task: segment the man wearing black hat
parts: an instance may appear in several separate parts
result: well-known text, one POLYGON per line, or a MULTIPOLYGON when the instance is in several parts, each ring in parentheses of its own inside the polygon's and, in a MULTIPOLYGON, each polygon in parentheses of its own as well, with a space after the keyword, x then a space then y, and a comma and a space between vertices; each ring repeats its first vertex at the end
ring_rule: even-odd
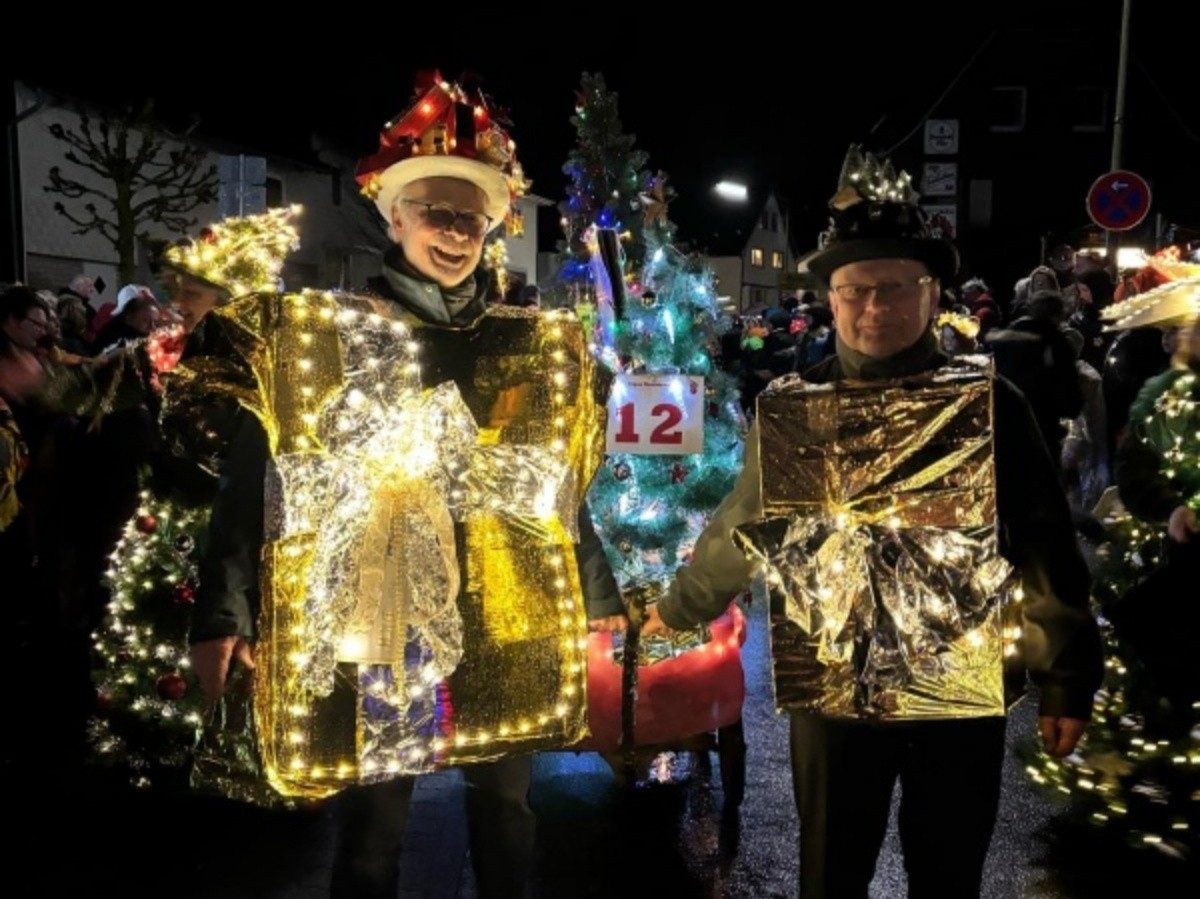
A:
MULTIPOLYGON (((902 784, 899 825, 911 897, 978 895, 999 799, 1006 722, 1002 695, 991 711, 926 710, 906 718, 871 706, 833 712, 834 700, 790 712, 793 790, 801 822, 800 863, 801 897, 866 897, 886 831, 895 782, 902 784)), ((907 176, 851 147, 831 209, 831 227, 806 264, 827 286, 837 334, 836 354, 801 375, 806 383, 855 382, 884 390, 949 365, 931 328, 941 288, 958 270, 958 253, 950 243, 931 235, 907 176)), ((1058 758, 1070 753, 1083 732, 1102 673, 1100 642, 1089 608, 1089 574, 1074 541, 1069 509, 1027 403, 1006 381, 993 382, 995 498, 999 552, 1018 571, 1025 597, 1021 607, 1025 668, 1040 691, 1040 731, 1045 751, 1058 758)), ((696 544, 692 564, 680 569, 665 595, 649 611, 642 633, 688 628, 716 617, 757 572, 736 539, 734 528, 765 519, 759 439, 764 425, 757 420, 749 436, 743 474, 696 544)), ((920 599, 962 604, 950 562, 940 562, 913 576, 920 599)), ((890 607, 880 600, 847 650, 847 667, 856 672, 890 607)), ((806 686, 816 696, 831 689, 815 665, 806 686)), ((950 676, 935 663, 923 673, 936 685, 950 676)), ((868 587, 879 597, 893 586, 868 587)))

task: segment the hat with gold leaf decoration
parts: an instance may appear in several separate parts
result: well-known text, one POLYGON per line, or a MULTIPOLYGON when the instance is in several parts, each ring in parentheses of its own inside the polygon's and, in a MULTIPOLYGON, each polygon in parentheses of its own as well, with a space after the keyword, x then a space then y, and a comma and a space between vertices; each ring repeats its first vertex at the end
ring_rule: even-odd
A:
POLYGON ((255 292, 277 289, 285 257, 297 248, 299 241, 298 231, 292 220, 302 212, 299 205, 270 209, 263 213, 241 217, 228 217, 202 230, 197 238, 185 240, 166 247, 162 255, 162 265, 176 272, 188 275, 227 293, 234 298, 255 292))
POLYGON ((830 226, 820 237, 819 247, 801 260, 803 265, 827 284, 835 270, 845 265, 870 259, 889 258, 915 259, 926 264, 931 274, 943 281, 951 280, 959 268, 959 255, 952 243, 935 233, 906 172, 897 173, 889 160, 882 160, 852 144, 844 160, 837 192, 829 202, 830 226))

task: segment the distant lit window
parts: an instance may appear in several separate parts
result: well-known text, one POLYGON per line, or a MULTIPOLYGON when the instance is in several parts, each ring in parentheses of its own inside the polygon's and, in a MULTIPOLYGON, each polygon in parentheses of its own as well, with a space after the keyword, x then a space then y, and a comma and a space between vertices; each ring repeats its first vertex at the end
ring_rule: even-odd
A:
POLYGON ((1080 86, 1075 88, 1073 100, 1074 105, 1072 121, 1072 131, 1079 133, 1102 133, 1107 131, 1108 123, 1107 92, 1105 88, 1097 86, 1080 86))
POLYGON ((750 262, 752 266, 762 267, 764 264, 764 251, 760 248, 752 248, 750 251, 750 262))
POLYGON ((778 270, 783 268, 783 254, 774 250, 771 255, 771 267, 778 270))
POLYGON ((1026 118, 1026 103, 1027 99, 1026 88, 1019 86, 1000 86, 992 88, 989 110, 989 131, 997 133, 1016 133, 1024 130, 1026 118))

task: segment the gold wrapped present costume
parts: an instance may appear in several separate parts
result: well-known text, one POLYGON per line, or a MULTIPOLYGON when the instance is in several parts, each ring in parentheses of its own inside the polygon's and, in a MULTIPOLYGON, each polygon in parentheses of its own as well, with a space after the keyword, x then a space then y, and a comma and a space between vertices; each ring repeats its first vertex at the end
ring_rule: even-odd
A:
POLYGON ((992 426, 992 376, 986 359, 964 356, 940 370, 881 385, 852 381, 813 385, 794 377, 775 383, 757 402, 763 520, 738 527, 733 533, 745 551, 763 560, 775 610, 771 632, 776 699, 779 709, 812 711, 835 717, 898 719, 953 718, 1004 714, 1005 633, 1011 637, 1010 566, 997 552, 992 426))
POLYGON ((346 786, 519 752, 568 746, 586 734, 586 615, 573 553, 582 494, 603 456, 605 390, 574 315, 497 307, 467 328, 429 328, 396 316, 400 307, 368 297, 307 291, 291 295, 253 295, 219 310, 253 371, 258 390, 242 401, 262 420, 271 447, 255 706, 258 741, 266 779, 283 796, 320 798, 346 786))

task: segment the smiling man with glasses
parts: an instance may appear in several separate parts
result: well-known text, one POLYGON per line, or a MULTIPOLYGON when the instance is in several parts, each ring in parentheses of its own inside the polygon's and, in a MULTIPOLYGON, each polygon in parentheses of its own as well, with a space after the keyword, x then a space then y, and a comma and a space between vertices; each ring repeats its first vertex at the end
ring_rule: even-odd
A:
POLYGON ((932 324, 942 283, 956 276, 959 255, 951 243, 931 233, 907 175, 852 146, 830 209, 830 226, 806 267, 826 284, 837 335, 836 354, 802 373, 801 380, 767 387, 747 441, 744 470, 664 596, 650 610, 642 634, 689 628, 717 617, 765 563, 770 573, 777 706, 789 712, 794 801, 800 817, 800 899, 866 899, 885 836, 896 782, 900 782, 899 830, 911 899, 978 896, 999 801, 1007 708, 1022 692, 1004 661, 1015 656, 1040 692, 1039 728, 1044 751, 1057 758, 1070 754, 1084 729, 1102 673, 1099 634, 1089 610, 1089 574, 1076 543, 1069 508, 1025 397, 982 361, 952 360, 940 351, 932 324), (961 625, 982 608, 1010 610, 1002 585, 967 586, 976 577, 968 557, 1009 566, 1022 591, 1020 642, 1002 645, 998 618, 945 636, 949 618, 961 625))
MULTIPOLYGON (((588 448, 602 438, 605 383, 588 351, 579 320, 566 314, 490 306, 485 301, 491 283, 482 261, 487 240, 505 222, 515 198, 526 188, 512 141, 491 115, 478 85, 445 82, 436 71, 418 74, 417 97, 410 109, 385 125, 378 151, 361 162, 356 175, 364 194, 374 202, 394 242, 364 289, 341 299, 353 311, 367 311, 398 326, 417 351, 422 387, 454 387, 477 425, 479 451, 470 455, 470 479, 486 490, 499 477, 506 497, 502 515, 488 510, 452 519, 446 509, 449 534, 432 536, 453 561, 454 587, 439 587, 438 561, 410 548, 394 550, 388 535, 382 562, 357 542, 338 552, 338 578, 362 568, 356 599, 403 611, 386 620, 408 636, 398 640, 402 661, 389 661, 399 678, 427 677, 430 632, 437 628, 437 645, 460 646, 462 661, 440 676, 430 724, 414 724, 429 742, 420 746, 461 768, 466 789, 467 828, 479 899, 511 899, 523 895, 532 861, 536 820, 528 801, 534 751, 578 743, 586 719, 586 698, 570 679, 586 674, 568 664, 589 630, 615 630, 625 625, 624 606, 582 497, 600 459, 588 448), (532 522, 512 493, 509 466, 556 456, 555 507, 532 522), (430 615, 431 594, 452 590, 454 616, 430 615), (446 749, 440 735, 452 731, 471 738, 446 749), (494 462, 496 449, 518 462, 494 462), (421 587, 410 603, 406 583, 421 587)), ((225 689, 231 653, 248 649, 265 634, 259 632, 260 613, 268 617, 279 594, 269 573, 263 578, 259 553, 265 517, 263 484, 272 463, 265 431, 249 416, 248 431, 235 437, 213 514, 215 540, 224 552, 208 554, 196 593, 191 634, 193 664, 210 702, 225 689)), ((386 774, 373 770, 374 758, 341 783, 331 798, 336 823, 330 894, 335 899, 394 899, 401 887, 398 868, 413 789, 428 753, 410 756, 366 728, 378 725, 354 705, 334 708, 346 744, 381 743, 376 753, 394 752, 386 774)), ((398 472, 378 490, 359 515, 394 537, 398 547, 414 546, 427 504, 398 472)), ((379 666, 358 656, 338 655, 354 700, 379 666)), ((361 694, 363 708, 380 709, 387 701, 361 694)))

